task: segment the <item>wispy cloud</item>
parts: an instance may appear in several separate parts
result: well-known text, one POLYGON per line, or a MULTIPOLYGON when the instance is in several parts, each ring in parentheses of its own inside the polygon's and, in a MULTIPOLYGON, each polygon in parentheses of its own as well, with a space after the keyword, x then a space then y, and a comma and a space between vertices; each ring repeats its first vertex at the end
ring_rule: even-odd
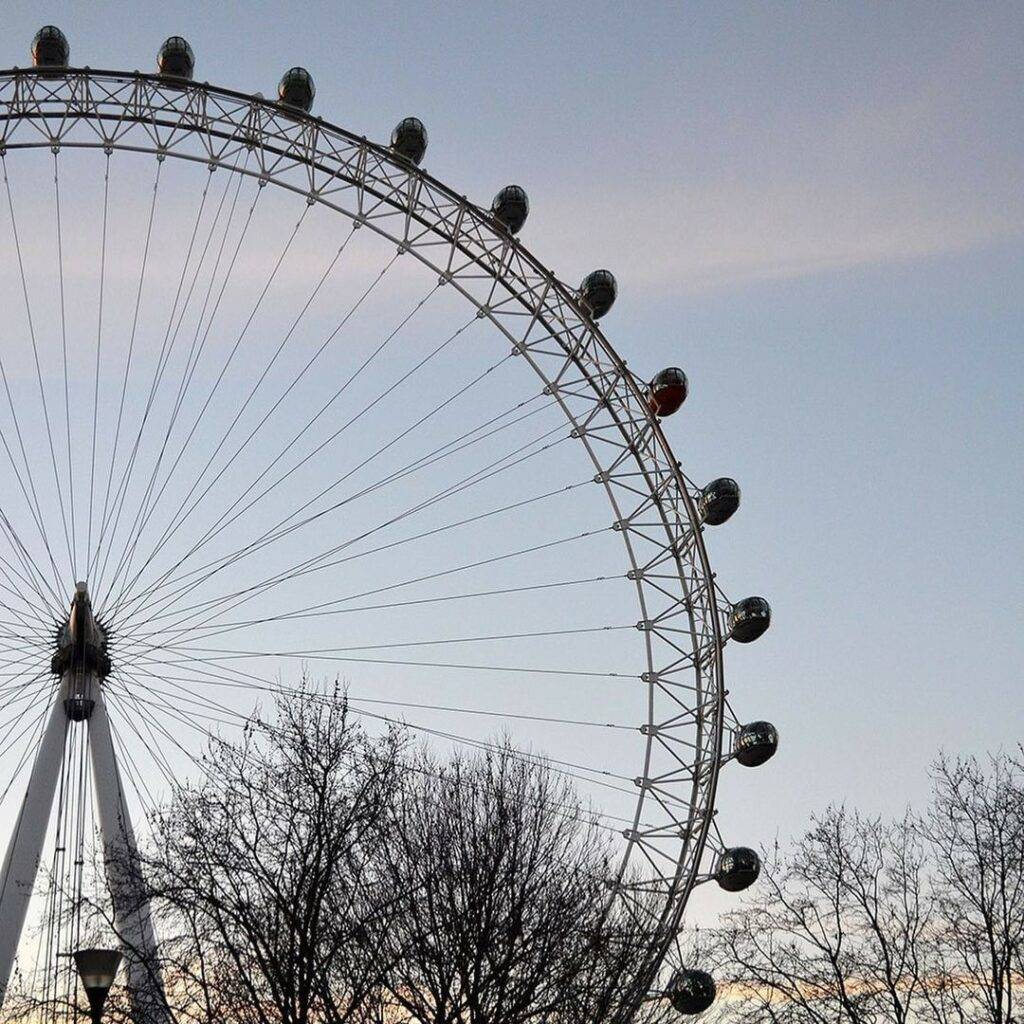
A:
MULTIPOLYGON (((957 68, 952 66, 920 83, 913 93, 849 105, 845 110, 795 119, 773 130, 750 126, 751 136, 745 143, 732 125, 733 140, 701 166, 691 155, 667 153, 654 160, 644 181, 597 182, 592 190, 545 200, 543 252, 566 264, 585 267, 599 254, 636 285, 657 289, 698 290, 962 252, 1024 236, 1024 193, 1020 188, 1020 147, 1009 130, 1003 138, 991 131, 992 105, 980 111, 977 90, 957 89, 957 68)), ((969 46, 962 60, 973 59, 969 46)))

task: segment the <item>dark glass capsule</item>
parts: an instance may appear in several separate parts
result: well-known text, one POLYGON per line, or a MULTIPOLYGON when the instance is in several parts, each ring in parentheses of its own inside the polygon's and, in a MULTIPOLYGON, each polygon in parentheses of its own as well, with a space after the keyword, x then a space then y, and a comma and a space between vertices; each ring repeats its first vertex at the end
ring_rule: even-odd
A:
POLYGON ((579 293, 582 303, 586 306, 594 320, 600 319, 611 309, 617 296, 617 283, 613 273, 605 269, 600 269, 592 272, 585 277, 580 286, 579 293))
POLYGON ((778 749, 778 733, 773 723, 761 720, 744 724, 735 735, 734 748, 736 760, 745 767, 758 767, 770 759, 778 749))
POLYGON ((648 403, 652 414, 662 417, 673 415, 682 405, 688 396, 688 380, 683 370, 677 367, 669 367, 659 372, 650 383, 648 393, 648 403))
POLYGON ((192 79, 194 72, 195 62, 193 50, 187 40, 181 36, 171 36, 164 42, 159 51, 157 63, 159 75, 185 79, 192 79))
POLYGON ((65 67, 69 64, 70 52, 69 43, 63 32, 57 27, 53 25, 46 25, 35 34, 30 51, 34 67, 65 67))
POLYGON ((739 892, 745 890, 757 880, 761 867, 760 857, 755 850, 745 847, 733 847, 725 850, 720 859, 716 875, 716 880, 722 889, 729 892, 739 892))
POLYGON ((675 972, 670 981, 666 994, 671 1005, 679 1013, 685 1015, 695 1015, 707 1010, 714 1002, 716 995, 716 985, 711 975, 704 971, 684 969, 675 972))
POLYGON ((734 479, 722 477, 711 481, 702 490, 698 505, 698 511, 704 523, 715 526, 725 523, 738 509, 740 502, 740 487, 734 479))
POLYGON ((301 67, 293 67, 284 74, 280 81, 278 89, 279 101, 283 104, 308 113, 311 109, 315 95, 315 85, 309 72, 301 67))
POLYGON ((771 611, 769 603, 763 597, 754 596, 743 599, 735 604, 729 614, 728 623, 730 637, 738 643, 750 643, 763 635, 770 625, 771 611))
POLYGON ((526 191, 519 185, 507 185, 499 191, 492 202, 491 211, 496 220, 511 234, 515 235, 521 230, 525 223, 529 212, 529 203, 526 191))
POLYGON ((403 157, 415 165, 419 165, 424 157, 428 143, 428 137, 426 129, 422 121, 415 117, 406 117, 397 124, 392 133, 391 140, 391 147, 394 152, 403 157))

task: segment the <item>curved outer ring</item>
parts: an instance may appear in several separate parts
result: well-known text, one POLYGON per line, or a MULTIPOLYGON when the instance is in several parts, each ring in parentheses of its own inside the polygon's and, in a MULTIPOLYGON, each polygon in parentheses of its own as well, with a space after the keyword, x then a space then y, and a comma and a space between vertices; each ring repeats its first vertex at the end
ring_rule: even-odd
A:
POLYGON ((0 70, 0 157, 21 148, 103 148, 173 156, 257 177, 261 186, 271 182, 331 208, 398 244, 459 290, 533 368, 560 405, 590 457, 615 513, 612 529, 622 532, 643 618, 636 624, 645 635, 648 710, 643 774, 635 780, 640 793, 614 890, 650 923, 650 945, 625 1004, 637 1007, 656 979, 660 964, 679 929, 686 900, 698 881, 712 816, 723 742, 726 707, 722 662, 724 623, 695 505, 700 490, 684 475, 646 401, 645 384, 633 375, 580 305, 577 296, 484 211, 381 146, 315 118, 250 95, 155 75, 85 69, 0 70), (641 880, 626 872, 631 855, 642 854, 652 873, 641 880))

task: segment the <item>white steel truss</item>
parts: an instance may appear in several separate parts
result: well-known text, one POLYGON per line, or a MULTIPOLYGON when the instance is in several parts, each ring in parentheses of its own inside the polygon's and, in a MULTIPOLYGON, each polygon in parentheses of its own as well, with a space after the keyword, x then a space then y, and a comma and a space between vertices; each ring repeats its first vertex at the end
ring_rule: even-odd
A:
POLYGON ((641 614, 636 626, 645 637, 646 668, 635 681, 647 691, 647 716, 636 728, 645 738, 643 765, 636 779, 637 803, 612 895, 647 919, 651 940, 635 984, 634 1006, 644 998, 680 928, 684 907, 693 886, 710 878, 721 847, 711 834, 719 769, 731 756, 731 732, 738 724, 726 700, 722 660, 729 603, 717 587, 706 553, 697 505, 701 489, 683 473, 649 404, 646 383, 626 366, 579 301, 576 289, 560 281, 486 211, 380 145, 321 120, 256 96, 155 75, 81 69, 0 71, 0 159, 28 148, 121 150, 204 163, 291 191, 389 239, 400 252, 416 258, 464 296, 541 379, 545 392, 557 401, 594 466, 594 483, 604 489, 612 510, 611 527, 622 536, 641 614))

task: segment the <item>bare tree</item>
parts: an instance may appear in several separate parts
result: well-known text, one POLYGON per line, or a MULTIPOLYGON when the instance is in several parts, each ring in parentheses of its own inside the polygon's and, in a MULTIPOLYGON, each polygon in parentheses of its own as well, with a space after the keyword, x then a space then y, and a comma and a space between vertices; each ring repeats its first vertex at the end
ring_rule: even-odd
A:
MULTIPOLYGON (((476 756, 455 755, 444 760, 412 746, 400 730, 374 740, 353 724, 343 698, 326 699, 307 688, 281 701, 273 724, 254 717, 237 741, 214 740, 199 782, 181 790, 154 820, 154 838, 144 864, 148 895, 161 935, 161 967, 177 1024, 504 1024, 595 1024, 617 1013, 646 936, 645 919, 622 900, 611 906, 612 867, 604 831, 565 778, 540 759, 501 745, 476 756)), ((127 1024, 131 1019, 124 993, 114 989, 108 1008, 110 1024, 127 1024)))
POLYGON ((1024 983, 1021 952, 1024 945, 1024 764, 1019 756, 995 755, 980 763, 976 758, 954 759, 942 757, 933 765, 934 801, 919 826, 933 853, 936 927, 932 943, 936 963, 945 983, 937 987, 935 997, 950 1019, 1005 1024, 1015 1022, 1014 1007, 1024 983))
POLYGON ((925 888, 923 848, 906 821, 891 825, 832 807, 813 824, 788 858, 775 851, 767 860, 758 886, 737 911, 727 914, 722 927, 713 931, 702 954, 714 969, 725 992, 718 1011, 721 1020, 776 1021, 781 1024, 906 1022, 930 1020, 931 1007, 922 994, 928 978, 918 950, 932 907, 925 888))
POLYGON ((160 926, 166 987, 177 1021, 198 1024, 342 1024, 360 1018, 380 979, 381 962, 370 951, 381 943, 377 902, 382 890, 372 871, 389 800, 398 785, 400 741, 394 734, 374 741, 353 725, 344 699, 325 699, 307 689, 280 701, 275 723, 252 719, 239 742, 215 741, 203 763, 203 780, 180 791, 155 821, 155 837, 146 867, 151 899, 160 926))
POLYGON ((974 759, 939 759, 933 767, 934 797, 928 812, 889 824, 836 807, 828 810, 786 856, 776 850, 767 858, 760 885, 708 935, 700 954, 716 968, 723 994, 716 1012, 720 1021, 776 1021, 782 1024, 879 1024, 884 1021, 896 1024, 1014 1024, 1014 997, 1022 985, 1021 948, 1024 937, 1024 768, 1020 759, 998 754, 983 764, 974 759))
POLYGON ((388 987, 394 1015, 430 1024, 513 1024, 557 1020, 597 1020, 611 1011, 618 994, 616 983, 631 962, 640 930, 608 911, 609 849, 570 786, 542 762, 501 747, 475 757, 457 756, 445 765, 421 755, 394 809, 395 819, 383 860, 398 901, 386 930, 390 941, 388 987))

